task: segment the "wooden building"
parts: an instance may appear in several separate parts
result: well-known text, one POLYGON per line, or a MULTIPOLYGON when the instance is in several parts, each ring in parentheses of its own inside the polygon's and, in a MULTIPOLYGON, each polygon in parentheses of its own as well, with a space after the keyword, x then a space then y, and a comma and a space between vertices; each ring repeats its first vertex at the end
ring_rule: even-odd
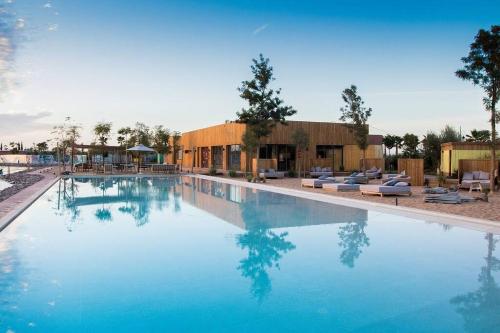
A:
MULTIPOLYGON (((347 171, 359 169, 362 152, 358 147, 353 133, 345 124, 326 122, 288 121, 287 125, 277 124, 268 137, 262 138, 259 152, 260 166, 267 165, 272 165, 279 171, 297 170, 300 162, 301 169, 309 169, 314 166, 331 167, 336 171, 347 171), (292 135, 299 128, 304 129, 309 136, 309 147, 304 151, 299 151, 293 143, 292 135)), ((246 124, 231 122, 183 133, 180 142, 180 148, 176 153, 176 163, 181 165, 183 170, 192 170, 196 172, 203 172, 213 167, 222 172, 230 170, 241 171, 251 171, 252 165, 247 153, 242 150, 242 137, 247 128, 246 124)), ((382 136, 370 135, 370 144, 366 152, 366 160, 383 159, 382 136)), ((173 162, 172 156, 168 156, 166 161, 173 162)), ((367 163, 367 168, 372 167, 367 163)))
MULTIPOLYGON (((442 173, 449 176, 458 173, 459 169, 459 160, 489 160, 491 156, 491 147, 489 143, 467 142, 449 142, 441 145, 441 160, 440 169, 442 173)), ((500 149, 496 149, 496 155, 500 160, 500 149)), ((483 171, 489 171, 488 169, 483 171)))

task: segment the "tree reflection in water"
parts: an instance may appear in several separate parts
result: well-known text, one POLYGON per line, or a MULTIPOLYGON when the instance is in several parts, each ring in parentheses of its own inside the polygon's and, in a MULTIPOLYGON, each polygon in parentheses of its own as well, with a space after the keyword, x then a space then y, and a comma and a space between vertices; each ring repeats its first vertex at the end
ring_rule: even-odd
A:
POLYGON ((365 221, 351 222, 339 227, 338 235, 340 239, 339 246, 343 249, 340 255, 340 261, 345 265, 351 268, 354 267, 355 261, 359 257, 362 252, 362 248, 370 246, 369 238, 365 232, 365 228, 367 225, 366 219, 365 221))
POLYGON ((237 236, 237 243, 240 248, 248 250, 248 257, 241 260, 238 268, 243 276, 252 280, 251 292, 259 301, 263 300, 271 290, 271 281, 267 269, 274 267, 280 269, 279 261, 285 253, 295 249, 295 245, 291 242, 286 240, 287 232, 277 234, 270 230, 262 229, 254 229, 237 236))
POLYGON ((493 256, 495 250, 496 244, 499 240, 494 238, 492 233, 488 233, 485 238, 488 243, 487 255, 485 258, 485 266, 482 267, 478 279, 480 286, 478 290, 454 297, 450 302, 455 305, 458 313, 461 314, 464 320, 464 327, 467 332, 472 332, 476 333, 483 332, 500 332, 500 289, 493 276, 493 272, 500 271, 500 260, 493 256))
POLYGON ((67 216, 66 223, 67 230, 71 232, 72 231, 80 216, 81 212, 80 208, 74 205, 75 195, 77 195, 79 190, 78 185, 73 178, 63 178, 59 180, 58 187, 58 198, 57 203, 56 214, 60 216, 67 216))
POLYGON ((295 245, 291 242, 286 240, 289 232, 283 232, 278 234, 262 226, 271 225, 269 218, 259 210, 258 197, 255 197, 241 203, 243 220, 248 230, 246 233, 237 235, 236 240, 238 246, 244 250, 248 250, 248 256, 240 261, 238 269, 245 278, 250 278, 252 282, 251 287, 251 294, 260 302, 269 294, 272 288, 271 280, 269 276, 268 269, 275 268, 280 269, 279 262, 284 254, 295 249, 295 245))
POLYGON ((145 177, 137 178, 76 178, 62 179, 59 184, 58 195, 58 204, 56 208, 58 215, 69 215, 69 220, 68 230, 71 231, 80 214, 81 206, 99 206, 94 212, 95 218, 101 222, 108 222, 113 220, 113 204, 118 204, 117 210, 121 213, 132 216, 137 226, 143 226, 149 222, 150 214, 153 209, 160 211, 170 205, 170 191, 173 191, 174 201, 173 210, 178 213, 181 209, 180 196, 177 187, 181 182, 180 177, 151 178, 145 177), (95 191, 92 195, 78 195, 78 183, 90 185, 95 191), (108 189, 115 189, 109 193, 108 189))
POLYGON ((97 183, 95 178, 92 184, 94 187, 98 187, 102 192, 102 207, 96 210, 95 214, 94 214, 97 219, 101 222, 107 222, 112 221, 112 215, 110 209, 105 207, 105 202, 106 190, 113 187, 113 181, 110 179, 104 179, 104 180, 97 183))

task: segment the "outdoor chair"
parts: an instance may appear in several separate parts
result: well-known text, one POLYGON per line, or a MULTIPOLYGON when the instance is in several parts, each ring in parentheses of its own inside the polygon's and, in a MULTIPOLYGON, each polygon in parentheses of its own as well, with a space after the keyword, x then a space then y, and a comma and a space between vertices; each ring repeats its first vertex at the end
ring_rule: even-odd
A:
POLYGON ((464 172, 459 187, 462 189, 469 189, 472 187, 477 188, 474 186, 478 185, 480 186, 476 187, 482 189, 489 188, 490 182, 490 175, 488 172, 480 171, 474 171, 472 172, 464 172))

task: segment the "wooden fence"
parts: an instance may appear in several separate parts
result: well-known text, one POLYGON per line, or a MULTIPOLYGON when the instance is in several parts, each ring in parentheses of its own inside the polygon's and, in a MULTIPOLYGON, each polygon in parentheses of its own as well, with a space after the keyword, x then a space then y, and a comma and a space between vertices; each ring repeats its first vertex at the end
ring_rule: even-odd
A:
MULTIPOLYGON (((366 158, 365 161, 365 165, 366 169, 371 169, 369 168, 375 167, 378 169, 382 169, 380 170, 385 171, 385 160, 382 158, 366 158)), ((363 166, 363 159, 360 159, 360 164, 359 162, 360 168, 359 166, 360 170, 361 170, 363 166)))
POLYGON ((411 184, 415 186, 423 186, 424 182, 424 159, 398 159, 398 173, 405 171, 406 175, 411 176, 411 184))
MULTIPOLYGON (((461 178, 464 172, 482 171, 490 174, 491 170, 491 159, 460 159, 458 165, 458 179, 462 179, 461 178)), ((497 174, 500 167, 500 161, 497 161, 496 170, 497 174)))

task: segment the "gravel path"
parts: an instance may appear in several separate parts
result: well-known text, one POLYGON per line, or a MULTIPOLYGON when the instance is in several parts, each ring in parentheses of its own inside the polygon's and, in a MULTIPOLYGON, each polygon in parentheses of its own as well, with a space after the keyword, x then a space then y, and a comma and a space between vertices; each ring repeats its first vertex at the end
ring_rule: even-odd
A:
MULTIPOLYGON (((5 200, 13 195, 30 186, 38 182, 44 178, 41 174, 32 174, 27 172, 14 173, 10 175, 0 177, 3 180, 8 182, 13 185, 1 191, 0 192, 0 202, 5 200)), ((33 170, 28 171, 33 173, 33 170)))

